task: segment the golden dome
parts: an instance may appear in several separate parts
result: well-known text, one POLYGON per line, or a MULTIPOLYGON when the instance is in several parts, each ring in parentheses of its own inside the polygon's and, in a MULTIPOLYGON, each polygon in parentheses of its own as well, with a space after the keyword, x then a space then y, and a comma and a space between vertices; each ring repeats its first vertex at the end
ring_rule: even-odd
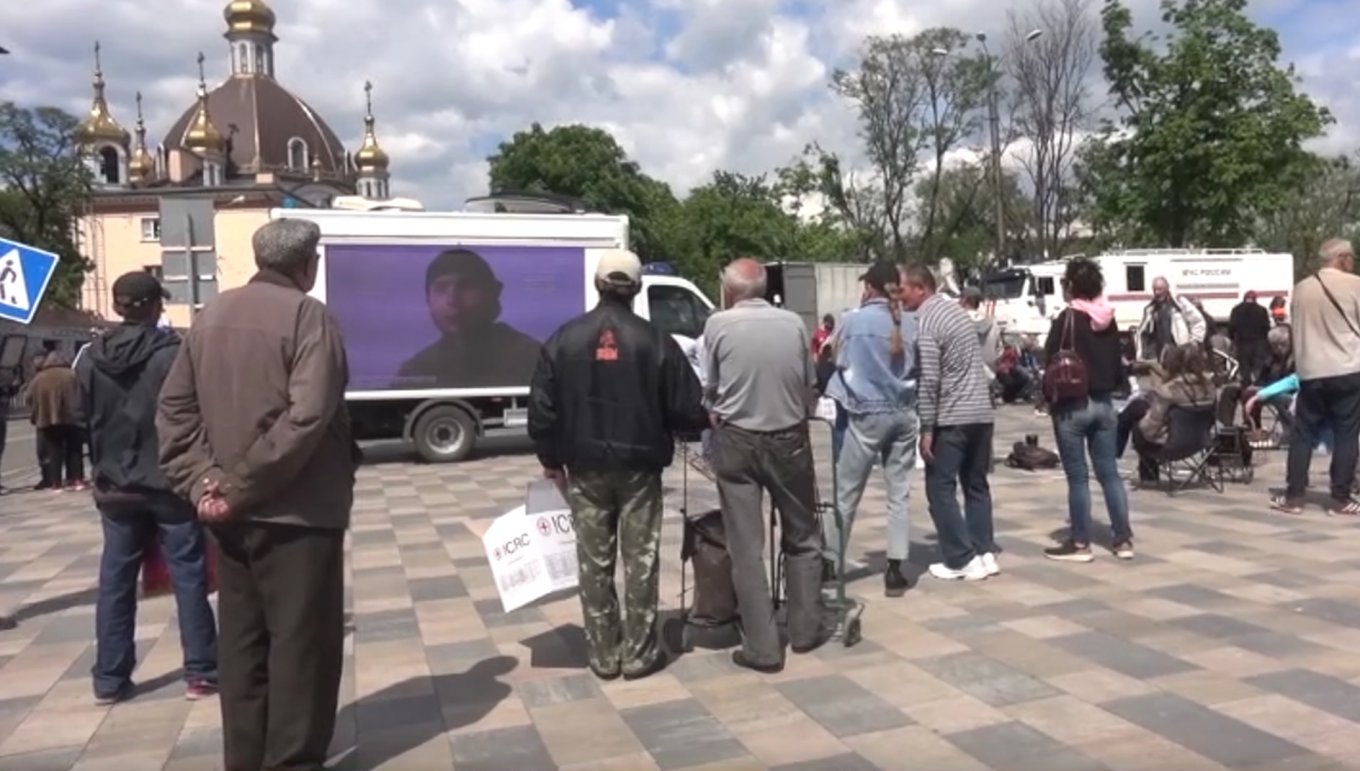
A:
POLYGON ((149 181, 156 176, 156 164, 146 145, 146 130, 142 113, 142 95, 140 91, 136 95, 137 111, 138 115, 136 127, 136 134, 137 140, 130 157, 128 164, 128 172, 129 180, 134 183, 149 181))
POLYGON ((360 172, 379 171, 387 170, 390 160, 388 154, 379 146, 375 131, 375 119, 372 112, 372 103, 371 98, 372 84, 366 82, 365 87, 367 106, 365 121, 365 135, 361 146, 353 156, 356 167, 360 172))
POLYGON ((231 0, 225 7, 223 15, 228 25, 227 37, 238 34, 259 34, 274 38, 273 29, 276 22, 275 12, 262 0, 231 0))
POLYGON ((200 80, 197 93, 197 105, 193 116, 183 136, 182 147, 202 153, 219 152, 224 148, 225 142, 223 136, 213 123, 209 114, 207 89, 204 81, 203 68, 204 56, 200 53, 198 59, 200 71, 200 80))
POLYGON ((94 95, 89 113, 77 127, 74 133, 75 141, 84 146, 90 146, 102 141, 112 142, 124 147, 128 145, 130 138, 128 131, 119 124, 112 116, 105 98, 105 86, 100 59, 100 44, 95 43, 95 71, 93 83, 94 95))

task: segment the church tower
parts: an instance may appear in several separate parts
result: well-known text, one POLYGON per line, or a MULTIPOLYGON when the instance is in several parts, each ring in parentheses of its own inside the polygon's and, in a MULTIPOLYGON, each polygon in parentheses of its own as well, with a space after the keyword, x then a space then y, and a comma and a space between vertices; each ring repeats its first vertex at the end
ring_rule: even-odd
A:
POLYGON ((385 200, 390 198, 389 183, 389 156, 379 145, 375 132, 375 120, 372 107, 372 83, 366 82, 364 87, 366 96, 365 135, 361 146, 354 156, 354 163, 356 171, 356 192, 364 198, 372 200, 385 200))
POLYGON ((200 51, 198 58, 200 80, 197 92, 197 106, 188 127, 183 134, 182 148, 199 160, 201 172, 201 184, 206 187, 214 187, 222 185, 225 179, 226 141, 213 122, 209 111, 208 96, 204 71, 204 56, 200 51))
POLYGON ((273 46, 277 39, 273 31, 276 21, 275 12, 262 0, 231 0, 223 12, 228 28, 224 36, 231 46, 231 72, 233 76, 248 76, 257 75, 274 78, 274 57, 273 46))
POLYGON ((128 183, 134 186, 142 186, 154 181, 158 175, 157 163, 148 149, 146 142, 146 129, 144 121, 142 105, 142 95, 139 90, 136 94, 137 120, 135 132, 136 138, 127 167, 128 171, 128 183))
POLYGON ((104 79, 102 69, 100 44, 96 42, 94 47, 95 63, 92 104, 88 115, 75 129, 74 138, 78 146, 78 151, 93 175, 96 186, 102 188, 116 188, 128 185, 128 157, 130 138, 129 133, 112 116, 106 100, 104 79))

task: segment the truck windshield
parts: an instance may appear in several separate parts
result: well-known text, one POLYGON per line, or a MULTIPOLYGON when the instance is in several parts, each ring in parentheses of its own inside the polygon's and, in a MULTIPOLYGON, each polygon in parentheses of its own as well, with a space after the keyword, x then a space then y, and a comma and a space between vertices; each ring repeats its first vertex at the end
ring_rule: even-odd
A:
POLYGON ((981 288, 986 298, 999 300, 1017 299, 1023 296, 1027 276, 1027 272, 1015 270, 996 272, 983 278, 981 288))

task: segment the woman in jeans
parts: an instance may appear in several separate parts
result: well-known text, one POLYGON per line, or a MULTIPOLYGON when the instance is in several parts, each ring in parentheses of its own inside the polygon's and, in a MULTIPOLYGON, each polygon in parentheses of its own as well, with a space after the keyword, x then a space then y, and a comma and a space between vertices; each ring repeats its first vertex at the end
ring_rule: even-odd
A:
POLYGON ((1046 360, 1051 364, 1060 350, 1071 350, 1084 364, 1089 386, 1086 398, 1050 405, 1058 451, 1067 481, 1070 525, 1069 537, 1060 545, 1044 550, 1047 558, 1070 562, 1090 562, 1093 558, 1091 550, 1091 499, 1089 483, 1092 468, 1102 489, 1113 532, 1112 552, 1121 559, 1132 559, 1134 555, 1126 490, 1117 465, 1117 417, 1111 396, 1120 388, 1123 369, 1121 340, 1114 321, 1114 310, 1103 298, 1104 280, 1097 262, 1077 257, 1069 261, 1062 284, 1069 305, 1054 321, 1045 344, 1046 360))

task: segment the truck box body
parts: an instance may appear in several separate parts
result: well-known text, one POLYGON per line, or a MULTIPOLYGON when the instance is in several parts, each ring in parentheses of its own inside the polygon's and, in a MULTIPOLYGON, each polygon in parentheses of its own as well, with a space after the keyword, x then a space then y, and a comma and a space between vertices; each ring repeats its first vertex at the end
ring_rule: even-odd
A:
POLYGON ((775 262, 766 265, 768 282, 766 299, 798 314, 804 321, 810 331, 819 326, 822 318, 828 314, 838 318, 845 312, 860 305, 862 292, 860 278, 868 266, 857 263, 807 263, 775 262))
MULTIPOLYGON (((369 438, 414 438, 422 454, 432 460, 458 459, 430 447, 431 437, 422 437, 421 416, 436 407, 453 407, 467 414, 479 434, 486 428, 522 427, 526 414, 524 403, 542 343, 564 323, 594 307, 599 300, 592 277, 602 251, 628 247, 628 218, 603 215, 531 215, 491 213, 358 212, 290 209, 273 212, 271 216, 309 219, 322 227, 320 271, 312 294, 327 304, 344 337, 351 376, 347 396, 357 429, 369 438)), ((648 274, 634 310, 680 338, 698 337, 712 305, 693 284, 681 278, 648 274)))

